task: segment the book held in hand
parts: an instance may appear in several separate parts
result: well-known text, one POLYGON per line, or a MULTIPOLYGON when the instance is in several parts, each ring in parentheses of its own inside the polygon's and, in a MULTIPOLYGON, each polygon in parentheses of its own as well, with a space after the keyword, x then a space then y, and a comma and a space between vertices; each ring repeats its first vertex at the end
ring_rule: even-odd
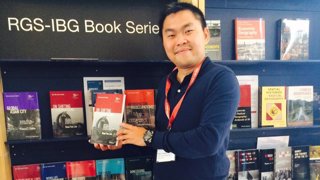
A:
POLYGON ((93 119, 92 131, 91 138, 91 143, 96 143, 108 145, 117 145, 116 135, 118 130, 120 129, 120 125, 122 122, 124 113, 125 97, 127 97, 123 94, 97 94, 96 99, 96 103, 94 108, 93 119))
POLYGON ((81 91, 50 91, 50 98, 51 112, 53 131, 53 137, 66 137, 79 136, 84 135, 85 131, 84 120, 83 108, 82 93, 81 91))
POLYGON ((36 139, 41 139, 41 133, 40 114, 38 100, 38 96, 37 92, 3 92, 4 101, 4 105, 5 113, 7 128, 7 136, 8 140, 36 139))

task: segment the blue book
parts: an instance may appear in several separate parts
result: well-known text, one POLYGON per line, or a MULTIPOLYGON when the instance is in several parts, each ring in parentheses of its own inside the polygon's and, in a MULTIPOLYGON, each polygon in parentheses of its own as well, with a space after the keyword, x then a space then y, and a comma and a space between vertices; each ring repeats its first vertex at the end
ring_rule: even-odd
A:
POLYGON ((45 163, 41 164, 41 179, 44 180, 65 180, 67 179, 66 172, 66 166, 65 162, 55 162, 51 163, 45 163))
POLYGON ((124 179, 125 177, 125 172, 124 159, 122 158, 117 158, 115 159, 110 159, 96 160, 96 170, 97 180, 113 180, 124 179))

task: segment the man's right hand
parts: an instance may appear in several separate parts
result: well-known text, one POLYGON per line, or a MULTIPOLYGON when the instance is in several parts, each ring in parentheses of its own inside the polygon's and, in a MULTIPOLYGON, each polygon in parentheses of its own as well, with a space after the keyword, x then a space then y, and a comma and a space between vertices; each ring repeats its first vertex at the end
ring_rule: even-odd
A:
POLYGON ((94 147, 97 149, 104 151, 109 150, 115 150, 120 149, 122 148, 122 144, 121 141, 118 141, 118 145, 107 145, 94 143, 94 147))

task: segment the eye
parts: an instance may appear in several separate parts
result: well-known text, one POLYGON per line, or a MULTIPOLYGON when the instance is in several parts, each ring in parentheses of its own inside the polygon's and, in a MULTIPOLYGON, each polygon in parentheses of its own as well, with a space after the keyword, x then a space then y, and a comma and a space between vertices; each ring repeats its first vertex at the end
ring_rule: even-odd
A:
POLYGON ((176 36, 174 34, 170 34, 166 36, 169 38, 174 38, 176 36))
POLYGON ((187 34, 191 34, 193 31, 193 29, 188 29, 184 32, 187 34))

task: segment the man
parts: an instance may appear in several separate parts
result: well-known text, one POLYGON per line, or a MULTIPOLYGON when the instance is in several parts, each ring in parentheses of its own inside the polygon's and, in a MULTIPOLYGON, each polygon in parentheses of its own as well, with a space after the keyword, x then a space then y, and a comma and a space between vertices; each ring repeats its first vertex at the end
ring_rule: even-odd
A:
MULTIPOLYGON (((131 144, 139 146, 148 146, 158 150, 154 171, 155 180, 176 180, 180 179, 187 180, 189 179, 194 180, 215 180, 226 179, 228 175, 229 165, 229 161, 225 153, 227 149, 229 138, 230 126, 234 117, 239 101, 239 85, 234 73, 229 69, 223 66, 211 62, 205 55, 205 44, 208 43, 210 36, 203 14, 198 8, 186 3, 174 3, 169 5, 162 15, 159 25, 165 51, 171 62, 175 64, 176 68, 159 84, 156 106, 156 126, 155 130, 149 130, 123 123, 122 128, 118 133, 119 144, 131 144)), ((120 148, 122 146, 114 147, 95 144, 95 147, 103 150, 120 148)))

